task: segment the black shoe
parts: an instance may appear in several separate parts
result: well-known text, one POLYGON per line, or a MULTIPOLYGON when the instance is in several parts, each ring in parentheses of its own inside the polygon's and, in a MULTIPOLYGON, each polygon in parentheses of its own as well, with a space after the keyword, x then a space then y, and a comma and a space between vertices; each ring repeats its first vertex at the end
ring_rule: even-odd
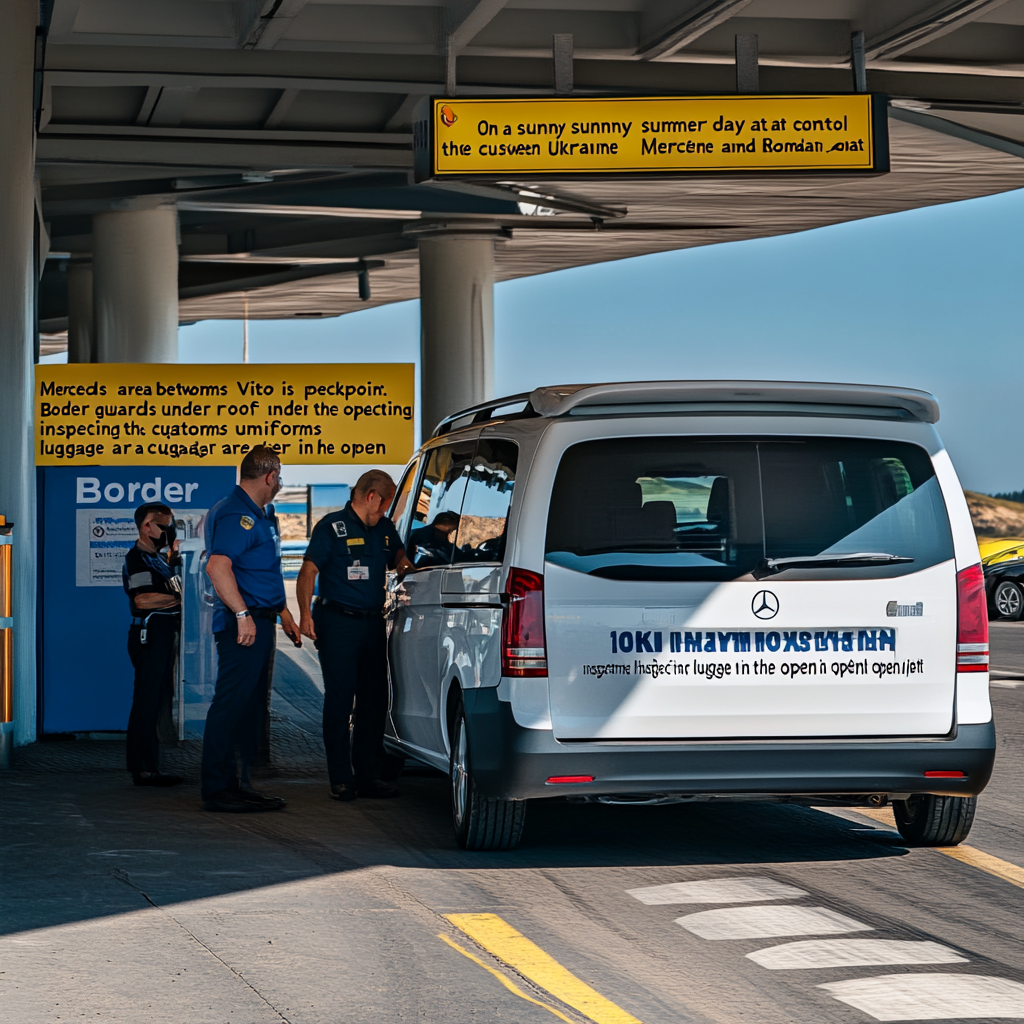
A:
POLYGON ((385 783, 379 779, 374 779, 367 782, 357 783, 357 791, 359 796, 369 798, 395 798, 400 796, 400 792, 395 788, 385 783))
POLYGON ((286 806, 286 801, 281 797, 260 793, 254 790, 248 789, 240 789, 237 795, 241 797, 247 804, 258 810, 273 810, 280 809, 286 806))
POLYGON ((211 797, 203 801, 204 810, 213 811, 242 813, 260 810, 258 806, 248 802, 237 792, 223 790, 216 793, 211 797))
POLYGON ((332 799, 343 801, 351 801, 356 799, 357 795, 355 787, 351 784, 338 784, 331 787, 330 795, 332 799))
POLYGON ((135 786, 171 787, 181 784, 185 781, 181 776, 170 774, 166 774, 159 772, 149 773, 133 773, 133 781, 135 786))

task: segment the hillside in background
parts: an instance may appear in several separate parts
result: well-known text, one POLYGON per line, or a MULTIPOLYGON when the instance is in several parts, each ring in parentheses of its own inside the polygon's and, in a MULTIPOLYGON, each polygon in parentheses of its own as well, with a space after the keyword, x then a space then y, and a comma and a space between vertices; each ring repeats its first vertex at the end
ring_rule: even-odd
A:
POLYGON ((965 492, 976 534, 980 537, 1024 537, 1024 504, 969 491, 965 492))

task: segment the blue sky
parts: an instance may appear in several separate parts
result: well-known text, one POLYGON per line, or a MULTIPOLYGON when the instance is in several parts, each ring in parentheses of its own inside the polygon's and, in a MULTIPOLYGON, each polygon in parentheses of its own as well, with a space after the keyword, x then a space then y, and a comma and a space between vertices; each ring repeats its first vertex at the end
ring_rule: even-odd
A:
MULTIPOLYGON (((1024 246, 1018 225, 1024 220, 1024 190, 1001 195, 854 222, 787 236, 697 248, 559 272, 500 284, 495 295, 496 391, 510 394, 544 384, 606 380, 734 378, 837 381, 918 387, 936 393, 943 411, 939 428, 966 488, 990 492, 1024 488, 1021 401, 1023 371, 1021 299, 1024 246)), ((407 302, 324 321, 254 321, 249 325, 252 361, 416 361, 418 357, 418 302, 407 302)), ((209 321, 181 329, 181 362, 229 362, 241 359, 241 322, 209 321)))

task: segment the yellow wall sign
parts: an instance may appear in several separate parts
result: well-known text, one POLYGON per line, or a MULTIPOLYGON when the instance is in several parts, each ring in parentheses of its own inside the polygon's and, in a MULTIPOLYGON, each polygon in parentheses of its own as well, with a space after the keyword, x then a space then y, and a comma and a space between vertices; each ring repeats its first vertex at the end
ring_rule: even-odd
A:
POLYGON ((435 99, 432 103, 432 175, 437 176, 553 174, 561 175, 642 173, 780 171, 888 171, 888 148, 884 97, 865 94, 838 95, 496 99, 435 99))
POLYGON ((36 365, 34 434, 37 465, 237 465, 252 446, 262 443, 275 448, 284 464, 402 464, 412 456, 414 433, 414 365, 413 364, 94 364, 36 365))

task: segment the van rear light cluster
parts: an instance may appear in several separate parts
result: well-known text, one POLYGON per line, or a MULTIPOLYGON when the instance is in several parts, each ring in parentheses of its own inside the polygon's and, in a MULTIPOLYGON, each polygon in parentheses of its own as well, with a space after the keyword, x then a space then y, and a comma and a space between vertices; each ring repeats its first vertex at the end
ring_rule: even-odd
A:
POLYGON ((594 776, 586 775, 571 775, 569 776, 554 776, 547 778, 546 783, 551 785, 564 784, 584 784, 594 782, 594 776))
POLYGON ((957 672, 989 672, 989 645, 987 604, 982 566, 978 564, 963 569, 957 575, 957 672))
POLYGON ((544 620, 543 576, 536 572, 512 567, 509 573, 506 590, 507 605, 502 624, 502 675, 509 677, 540 677, 548 675, 544 620))

